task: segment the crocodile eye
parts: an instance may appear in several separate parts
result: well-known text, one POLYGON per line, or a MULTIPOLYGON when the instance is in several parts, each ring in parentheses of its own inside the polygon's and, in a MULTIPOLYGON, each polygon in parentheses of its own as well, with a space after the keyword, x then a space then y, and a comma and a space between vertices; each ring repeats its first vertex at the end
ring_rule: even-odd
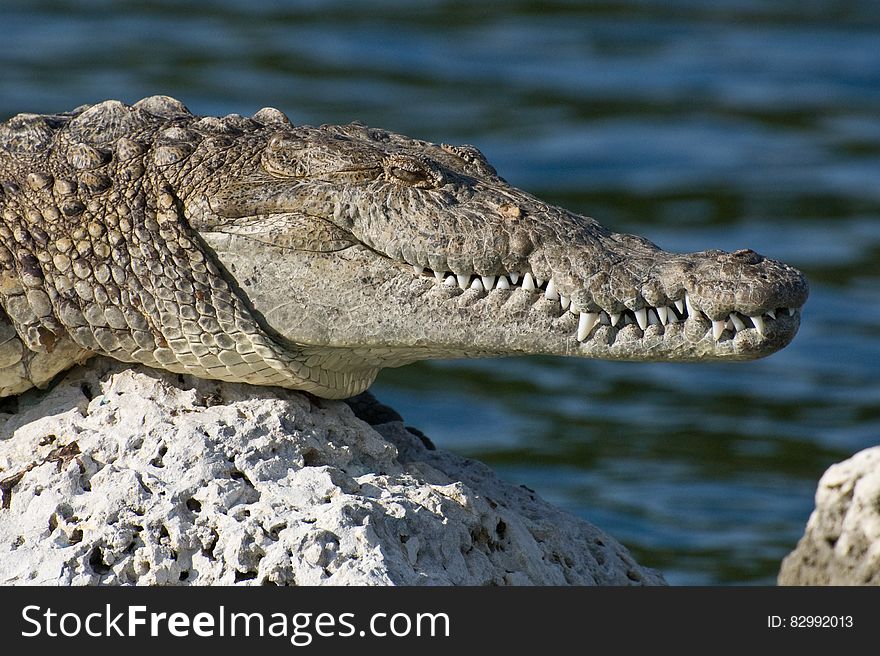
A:
POLYGON ((396 154, 388 157, 385 167, 387 179, 418 188, 434 188, 443 185, 443 177, 441 172, 436 166, 432 166, 430 162, 405 155, 396 154))
POLYGON ((427 172, 423 170, 413 170, 401 167, 391 167, 390 173, 399 180, 408 184, 413 185, 426 182, 427 180, 427 172))

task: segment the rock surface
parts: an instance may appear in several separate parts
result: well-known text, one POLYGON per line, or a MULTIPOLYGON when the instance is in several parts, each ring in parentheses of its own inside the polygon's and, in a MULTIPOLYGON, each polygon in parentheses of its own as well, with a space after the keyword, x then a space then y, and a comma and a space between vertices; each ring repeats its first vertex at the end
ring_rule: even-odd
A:
POLYGON ((322 401, 291 391, 208 381, 97 359, 69 373, 48 392, 33 392, 3 402, 0 430, 0 584, 334 584, 357 585, 416 584, 664 584, 661 575, 638 565, 619 543, 596 528, 547 504, 529 490, 502 482, 483 464, 437 450, 417 431, 406 429, 397 414, 366 396, 352 403, 322 401))
POLYGON ((816 508, 809 518, 805 532, 794 551, 783 560, 778 580, 780 585, 880 585, 880 447, 874 447, 858 453, 844 462, 831 466, 821 478, 816 494, 816 508))

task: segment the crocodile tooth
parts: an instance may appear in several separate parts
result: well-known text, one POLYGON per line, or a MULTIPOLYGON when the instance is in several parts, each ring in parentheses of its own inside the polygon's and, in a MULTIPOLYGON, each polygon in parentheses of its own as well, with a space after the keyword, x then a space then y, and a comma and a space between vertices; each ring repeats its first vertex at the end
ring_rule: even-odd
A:
POLYGON ((456 276, 458 285, 461 289, 465 290, 469 287, 470 275, 458 274, 456 276))
POLYGON ((738 317, 736 313, 731 313, 729 316, 729 321, 734 325, 735 330, 740 331, 745 329, 746 327, 745 323, 738 317))
POLYGON ((659 320, 662 325, 666 325, 668 322, 668 306, 660 306, 656 308, 656 312, 659 320))
POLYGON ((434 271, 434 276, 435 278, 438 283, 442 283, 444 281, 444 277, 442 273, 438 271, 434 271))
POLYGON ((584 313, 580 313, 577 331, 577 341, 584 341, 589 333, 598 321, 599 317, 597 313, 589 312, 584 313))
POLYGON ((480 278, 475 276, 472 282, 471 281, 470 289, 474 289, 478 291, 484 291, 484 287, 480 278))
POLYGON ((776 318, 776 312, 773 310, 768 310, 766 313, 770 318, 775 320, 776 318))
POLYGON ((669 324, 674 324, 679 322, 680 320, 677 315, 674 311, 669 310, 667 314, 667 317, 669 324))
POLYGON ((621 317, 621 313, 610 313, 610 322, 612 326, 616 326, 619 322, 621 317))
POLYGON ((443 284, 448 287, 455 287, 457 286, 457 282, 455 276, 451 275, 450 274, 445 280, 443 284))
POLYGON ((648 325, 661 325, 660 322, 659 317, 657 313, 655 308, 648 309, 647 315, 648 321, 648 325))
POLYGON ((545 280, 541 278, 536 277, 534 278, 536 287, 539 288, 543 287, 545 280))
POLYGON ((796 312, 795 308, 786 308, 787 312, 788 312, 789 316, 794 316, 795 312, 796 312))
POLYGON ((418 265, 412 265, 412 270, 414 275, 416 276, 420 276, 424 274, 425 272, 425 268, 418 265))
POLYGON ((683 299, 678 300, 674 301, 675 306, 680 314, 683 315, 685 311, 685 304, 683 299))
POLYGON ((535 291, 535 285, 534 280, 530 272, 526 272, 523 277, 522 289, 529 291, 535 291))
POLYGON ((699 313, 694 306, 691 301, 689 294, 686 293, 685 296, 684 301, 687 308, 688 314, 690 317, 695 318, 699 316, 699 313))
POLYGON ((495 288, 498 289, 505 289, 505 290, 510 288, 510 284, 506 276, 499 276, 495 288))
POLYGON ((763 318, 759 316, 751 316, 750 318, 759 334, 762 336, 765 334, 765 326, 763 318))
POLYGON ((570 297, 560 295, 560 304, 563 311, 568 309, 570 305, 570 297))
POLYGON ((725 320, 712 320, 712 336, 715 341, 719 341, 722 334, 725 328, 725 320))
POLYGON ((553 280, 551 278, 547 284, 544 296, 550 300, 556 300, 560 298, 558 294, 553 280))
POLYGON ((634 311, 635 317, 638 324, 641 330, 645 330, 647 326, 647 314, 645 309, 643 308, 634 311))
POLYGON ((491 291, 495 286, 496 280, 496 276, 481 276, 481 280, 483 288, 487 291, 491 291))
POLYGON ((509 274, 510 279, 511 283, 515 285, 518 281, 520 277, 518 273, 514 272, 509 274))

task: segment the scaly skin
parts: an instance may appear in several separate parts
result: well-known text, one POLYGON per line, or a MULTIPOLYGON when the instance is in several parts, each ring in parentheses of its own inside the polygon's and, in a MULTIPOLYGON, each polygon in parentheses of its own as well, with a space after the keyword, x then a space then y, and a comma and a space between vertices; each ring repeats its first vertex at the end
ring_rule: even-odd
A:
POLYGON ((57 373, 96 354, 203 377, 301 389, 323 397, 344 398, 368 388, 380 368, 428 358, 457 358, 537 353, 629 360, 756 359, 780 349, 793 338, 809 288, 799 271, 750 251, 673 254, 639 237, 613 233, 591 219, 548 204, 504 182, 474 147, 437 145, 358 125, 309 127, 292 125, 277 109, 263 109, 253 117, 195 118, 175 99, 152 96, 130 107, 113 100, 59 115, 18 115, 0 127, 0 395, 17 394, 33 386, 45 386, 57 373))

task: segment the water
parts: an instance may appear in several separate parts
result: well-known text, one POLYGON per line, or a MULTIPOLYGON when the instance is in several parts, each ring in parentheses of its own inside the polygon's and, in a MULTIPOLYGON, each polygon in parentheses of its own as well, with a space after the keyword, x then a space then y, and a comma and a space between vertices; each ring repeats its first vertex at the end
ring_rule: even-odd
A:
POLYGON ((749 247, 802 268, 813 285, 801 332, 790 347, 763 361, 726 365, 644 365, 545 358, 425 363, 382 373, 373 391, 444 447, 486 461, 507 477, 621 538, 642 563, 661 569, 673 584, 772 584, 781 560, 802 534, 818 478, 829 465, 878 442, 880 435, 880 352, 880 26, 880 3, 855 1, 627 0, 602 2, 287 2, 264 0, 212 2, 71 1, 3 2, 0 15, 0 116, 26 111, 58 111, 109 97, 130 101, 159 92, 180 97, 196 113, 252 112, 265 104, 282 108, 296 121, 314 124, 357 120, 435 141, 476 143, 511 183, 624 231, 642 234, 670 250, 749 247))

